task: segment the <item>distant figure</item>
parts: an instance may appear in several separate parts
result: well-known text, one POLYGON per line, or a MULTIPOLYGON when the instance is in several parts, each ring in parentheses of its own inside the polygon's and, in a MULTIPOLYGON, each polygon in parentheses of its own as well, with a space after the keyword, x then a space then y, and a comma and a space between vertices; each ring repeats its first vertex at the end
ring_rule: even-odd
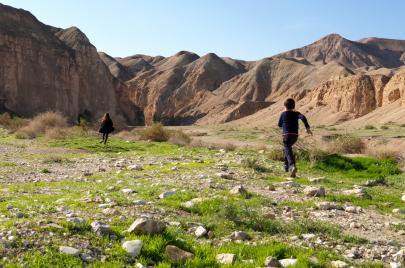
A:
POLYGON ((295 158, 292 149, 292 145, 297 141, 298 137, 298 119, 302 120, 306 128, 306 133, 313 135, 310 129, 310 127, 305 116, 298 112, 294 111, 295 107, 295 103, 294 99, 289 98, 284 102, 285 110, 281 115, 279 121, 278 126, 284 128, 282 133, 283 137, 284 153, 284 161, 283 170, 286 172, 290 171, 290 177, 296 177, 297 169, 295 165, 295 158))
POLYGON ((99 142, 102 143, 107 144, 108 134, 114 131, 113 123, 108 113, 105 113, 105 114, 101 120, 100 121, 102 122, 101 127, 102 128, 98 131, 101 133, 103 133, 103 137, 102 141, 99 142))

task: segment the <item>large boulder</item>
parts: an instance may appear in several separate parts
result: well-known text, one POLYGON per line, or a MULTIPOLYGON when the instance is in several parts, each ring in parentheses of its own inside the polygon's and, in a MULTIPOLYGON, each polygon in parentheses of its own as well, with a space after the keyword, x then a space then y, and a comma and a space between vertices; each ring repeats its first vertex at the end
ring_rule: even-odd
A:
POLYGON ((166 228, 166 227, 165 223, 155 220, 147 219, 143 218, 139 218, 129 227, 128 232, 132 233, 145 234, 159 234, 163 233, 166 228))

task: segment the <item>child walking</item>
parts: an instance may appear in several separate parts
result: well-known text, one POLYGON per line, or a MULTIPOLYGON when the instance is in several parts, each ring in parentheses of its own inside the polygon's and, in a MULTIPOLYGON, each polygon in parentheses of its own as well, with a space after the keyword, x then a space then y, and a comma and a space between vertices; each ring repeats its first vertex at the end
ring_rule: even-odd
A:
POLYGON ((283 170, 286 172, 290 171, 290 176, 294 178, 297 172, 297 168, 295 165, 295 158, 293 154, 292 148, 293 144, 297 141, 298 137, 298 120, 301 119, 304 124, 306 128, 306 133, 313 135, 310 129, 310 127, 305 116, 298 112, 294 111, 295 107, 295 103, 294 99, 289 98, 284 102, 285 110, 281 115, 279 121, 278 126, 284 128, 282 133, 283 137, 283 141, 284 149, 283 147, 284 157, 284 161, 283 170))
POLYGON ((106 145, 108 137, 108 134, 114 131, 113 123, 108 113, 105 113, 105 114, 101 120, 100 121, 102 122, 101 127, 99 131, 101 133, 103 133, 103 137, 102 141, 99 142, 102 143, 104 142, 105 146, 106 145))

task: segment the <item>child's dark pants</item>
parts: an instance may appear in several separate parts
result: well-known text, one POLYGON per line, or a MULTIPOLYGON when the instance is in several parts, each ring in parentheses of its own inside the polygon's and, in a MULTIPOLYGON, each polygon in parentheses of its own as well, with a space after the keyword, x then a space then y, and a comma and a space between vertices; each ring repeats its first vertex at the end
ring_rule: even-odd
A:
POLYGON ((287 135, 283 135, 283 140, 284 150, 283 148, 284 154, 284 165, 288 166, 287 167, 292 165, 295 164, 295 158, 293 154, 292 148, 293 144, 297 141, 298 137, 298 135, 294 135, 288 134, 287 135))

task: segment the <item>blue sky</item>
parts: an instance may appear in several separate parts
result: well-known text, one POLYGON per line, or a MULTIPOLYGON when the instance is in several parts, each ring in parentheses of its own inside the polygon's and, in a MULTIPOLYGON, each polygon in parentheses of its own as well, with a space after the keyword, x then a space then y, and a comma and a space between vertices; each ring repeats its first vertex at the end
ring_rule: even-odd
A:
POLYGON ((331 33, 336 33, 350 40, 356 40, 367 37, 376 37, 398 39, 405 39, 405 17, 403 13, 405 9, 405 1, 401 0, 382 1, 372 0, 325 0, 321 1, 301 0, 292 1, 286 0, 163 0, 71 0, 67 1, 51 0, 2 0, 1 3, 30 11, 42 22, 54 26, 64 28, 75 26, 83 31, 97 49, 115 57, 122 57, 138 54, 170 56, 182 50, 194 52, 201 56, 211 52, 215 53, 219 56, 247 60, 256 60, 307 45, 331 33))

